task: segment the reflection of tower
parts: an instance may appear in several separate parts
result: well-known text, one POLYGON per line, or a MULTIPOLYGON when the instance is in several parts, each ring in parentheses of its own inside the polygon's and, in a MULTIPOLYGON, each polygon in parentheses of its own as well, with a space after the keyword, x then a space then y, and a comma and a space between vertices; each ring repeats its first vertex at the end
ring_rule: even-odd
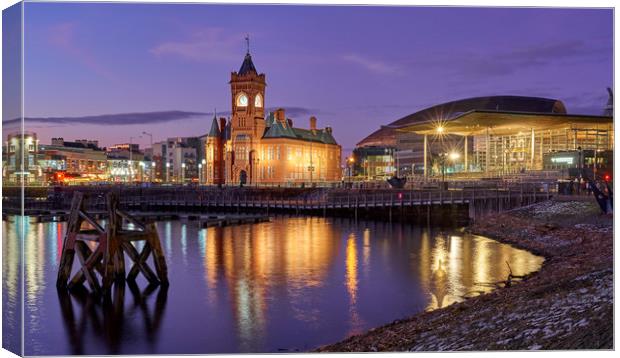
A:
POLYGON ((290 310, 295 319, 305 322, 315 322, 318 318, 315 312, 307 309, 309 295, 308 291, 322 286, 331 264, 337 254, 339 233, 334 227, 325 224, 324 219, 296 218, 285 221, 278 220, 254 226, 218 227, 207 228, 205 248, 205 277, 208 288, 208 300, 210 305, 218 305, 216 295, 222 295, 224 290, 228 290, 227 298, 235 321, 239 342, 238 346, 240 351, 255 351, 263 349, 265 329, 269 307, 272 302, 287 302, 282 306, 274 307, 279 310, 290 310), (272 301, 273 296, 286 295, 282 301, 272 301))
POLYGON ((351 330, 348 334, 351 335, 361 333, 363 324, 357 309, 358 293, 358 287, 359 283, 358 276, 358 262, 356 237, 354 233, 351 233, 347 241, 346 252, 346 259, 345 263, 346 269, 346 274, 345 279, 347 289, 349 296, 349 306, 351 330))
POLYGON ((439 260, 438 264, 438 268, 432 273, 431 280, 430 289, 431 293, 435 296, 437 303, 437 308, 443 307, 443 300, 447 294, 448 288, 448 277, 447 273, 443 268, 442 260, 439 260))
POLYGON ((233 161, 232 168, 228 181, 234 183, 238 183, 242 170, 246 173, 250 183, 254 182, 258 172, 257 168, 258 164, 256 153, 260 152, 259 142, 265 131, 264 111, 265 79, 265 74, 258 74, 249 51, 249 38, 245 38, 248 44, 247 52, 239 71, 232 73, 230 82, 232 98, 232 124, 231 128, 232 150, 231 157, 233 161))

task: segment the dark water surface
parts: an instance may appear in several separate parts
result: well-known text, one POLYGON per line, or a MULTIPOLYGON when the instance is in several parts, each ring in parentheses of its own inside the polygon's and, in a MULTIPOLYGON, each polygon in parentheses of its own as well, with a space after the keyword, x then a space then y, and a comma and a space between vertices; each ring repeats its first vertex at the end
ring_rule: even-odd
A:
MULTIPOLYGON (((341 219, 299 217, 289 218, 280 217, 266 223, 220 228, 199 229, 194 222, 171 221, 157 223, 168 264, 170 288, 149 290, 141 277, 138 288, 129 286, 115 292, 115 302, 103 304, 84 295, 60 293, 54 287, 66 223, 25 223, 25 353, 29 355, 190 353, 255 352, 281 352, 311 349, 419 312, 447 305, 477 292, 492 290, 488 283, 506 279, 508 261, 515 275, 525 274, 540 268, 543 259, 526 252, 485 238, 463 234, 456 230, 433 229, 396 223, 357 222, 341 219)), ((3 243, 5 276, 3 302, 7 317, 21 307, 18 287, 20 272, 8 268, 20 258, 15 218, 3 223, 3 243)), ((5 330, 5 336, 19 331, 5 330)))

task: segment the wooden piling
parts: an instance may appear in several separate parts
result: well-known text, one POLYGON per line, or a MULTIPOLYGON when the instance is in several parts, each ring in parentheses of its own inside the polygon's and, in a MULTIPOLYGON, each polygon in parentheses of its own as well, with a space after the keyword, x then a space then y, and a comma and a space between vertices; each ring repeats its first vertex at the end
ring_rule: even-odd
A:
POLYGON ((88 284, 92 293, 110 293, 113 282, 122 282, 126 279, 133 280, 141 272, 151 284, 157 284, 168 285, 167 270, 165 259, 157 231, 154 223, 146 225, 127 213, 118 208, 119 203, 118 196, 110 191, 106 196, 107 222, 104 228, 84 207, 84 195, 80 192, 74 192, 69 220, 63 246, 56 284, 58 288, 65 288, 72 289, 83 285, 85 280, 88 284), (80 267, 73 277, 71 277, 73 263, 75 254, 78 258, 80 267), (133 263, 127 276, 125 269, 125 252, 133 263), (147 259, 152 253, 156 273, 148 266, 147 259), (133 242, 145 241, 142 251, 139 254, 133 242), (85 241, 97 242, 97 246, 93 252, 85 241), (123 228, 124 221, 133 225, 136 229, 131 230, 123 228), (87 223, 91 228, 82 229, 82 223, 87 223))

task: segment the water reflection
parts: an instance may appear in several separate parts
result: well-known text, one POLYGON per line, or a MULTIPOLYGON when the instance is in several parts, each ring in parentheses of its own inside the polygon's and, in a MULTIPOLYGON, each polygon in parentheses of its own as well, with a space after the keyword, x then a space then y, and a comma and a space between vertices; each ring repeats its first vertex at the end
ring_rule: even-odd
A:
MULTIPOLYGON (((119 290, 116 300, 101 303, 80 294, 58 293, 53 285, 66 224, 26 224, 24 253, 28 261, 25 269, 27 298, 25 308, 26 354, 143 354, 265 352, 307 350, 421 311, 446 306, 467 296, 492 289, 487 283, 506 279, 508 261, 515 275, 521 275, 537 269, 542 262, 541 258, 485 238, 463 234, 456 230, 441 231, 409 225, 319 218, 276 218, 268 223, 204 229, 192 223, 172 221, 158 223, 169 269, 170 289, 164 292, 141 291, 129 286, 119 290)), ((15 223, 3 222, 3 232, 7 239, 3 240, 5 277, 3 301, 6 307, 20 309, 18 264, 20 250, 15 223)))
POLYGON ((3 303, 2 310, 2 337, 3 347, 13 352, 21 352, 21 329, 22 325, 21 304, 23 300, 21 281, 22 277, 22 259, 21 254, 23 239, 24 217, 18 216, 10 218, 10 221, 3 221, 2 242, 2 271, 3 279, 2 283, 3 287, 2 294, 3 303))
POLYGON ((151 346, 156 342, 166 305, 168 288, 155 285, 148 285, 142 292, 135 282, 127 280, 127 283, 115 284, 113 288, 113 294, 104 300, 92 295, 82 286, 72 290, 61 289, 57 290, 58 299, 67 338, 71 349, 70 354, 88 354, 92 348, 84 345, 91 344, 104 347, 105 351, 100 352, 107 354, 122 354, 122 340, 133 335, 133 329, 145 335, 147 341, 151 346), (125 292, 128 287, 133 298, 133 303, 129 308, 125 308, 125 292), (150 309, 148 299, 157 291, 154 306, 150 309), (89 342, 91 338, 96 338, 97 342, 89 342), (142 325, 139 325, 138 318, 142 318, 142 325))
POLYGON ((491 291, 495 287, 490 284, 504 279, 508 276, 507 264, 519 266, 520 275, 532 271, 534 266, 542 264, 542 258, 536 257, 523 250, 516 249, 482 237, 471 235, 466 238, 459 235, 446 235, 440 234, 436 237, 434 245, 430 250, 430 260, 426 259, 429 250, 423 237, 417 264, 420 271, 423 285, 429 289, 432 298, 426 308, 428 310, 444 307, 453 303, 462 301, 467 297, 491 291))
POLYGON ((346 267, 345 283, 349 297, 350 329, 347 335, 352 335, 360 332, 362 328, 362 321, 358 312, 357 306, 358 292, 358 258, 356 238, 355 234, 351 233, 348 238, 346 248, 346 259, 345 263, 346 267))

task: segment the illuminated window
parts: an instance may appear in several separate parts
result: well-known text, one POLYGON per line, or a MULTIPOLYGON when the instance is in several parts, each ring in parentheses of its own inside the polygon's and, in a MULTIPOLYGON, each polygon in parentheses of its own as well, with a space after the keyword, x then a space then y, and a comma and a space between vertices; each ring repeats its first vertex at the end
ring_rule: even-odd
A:
POLYGON ((241 92, 237 97, 236 104, 240 107, 247 107, 248 103, 248 97, 245 93, 241 92))
POLYGON ((262 96, 259 94, 257 94, 255 98, 255 107, 260 108, 264 107, 263 106, 263 103, 262 96))

